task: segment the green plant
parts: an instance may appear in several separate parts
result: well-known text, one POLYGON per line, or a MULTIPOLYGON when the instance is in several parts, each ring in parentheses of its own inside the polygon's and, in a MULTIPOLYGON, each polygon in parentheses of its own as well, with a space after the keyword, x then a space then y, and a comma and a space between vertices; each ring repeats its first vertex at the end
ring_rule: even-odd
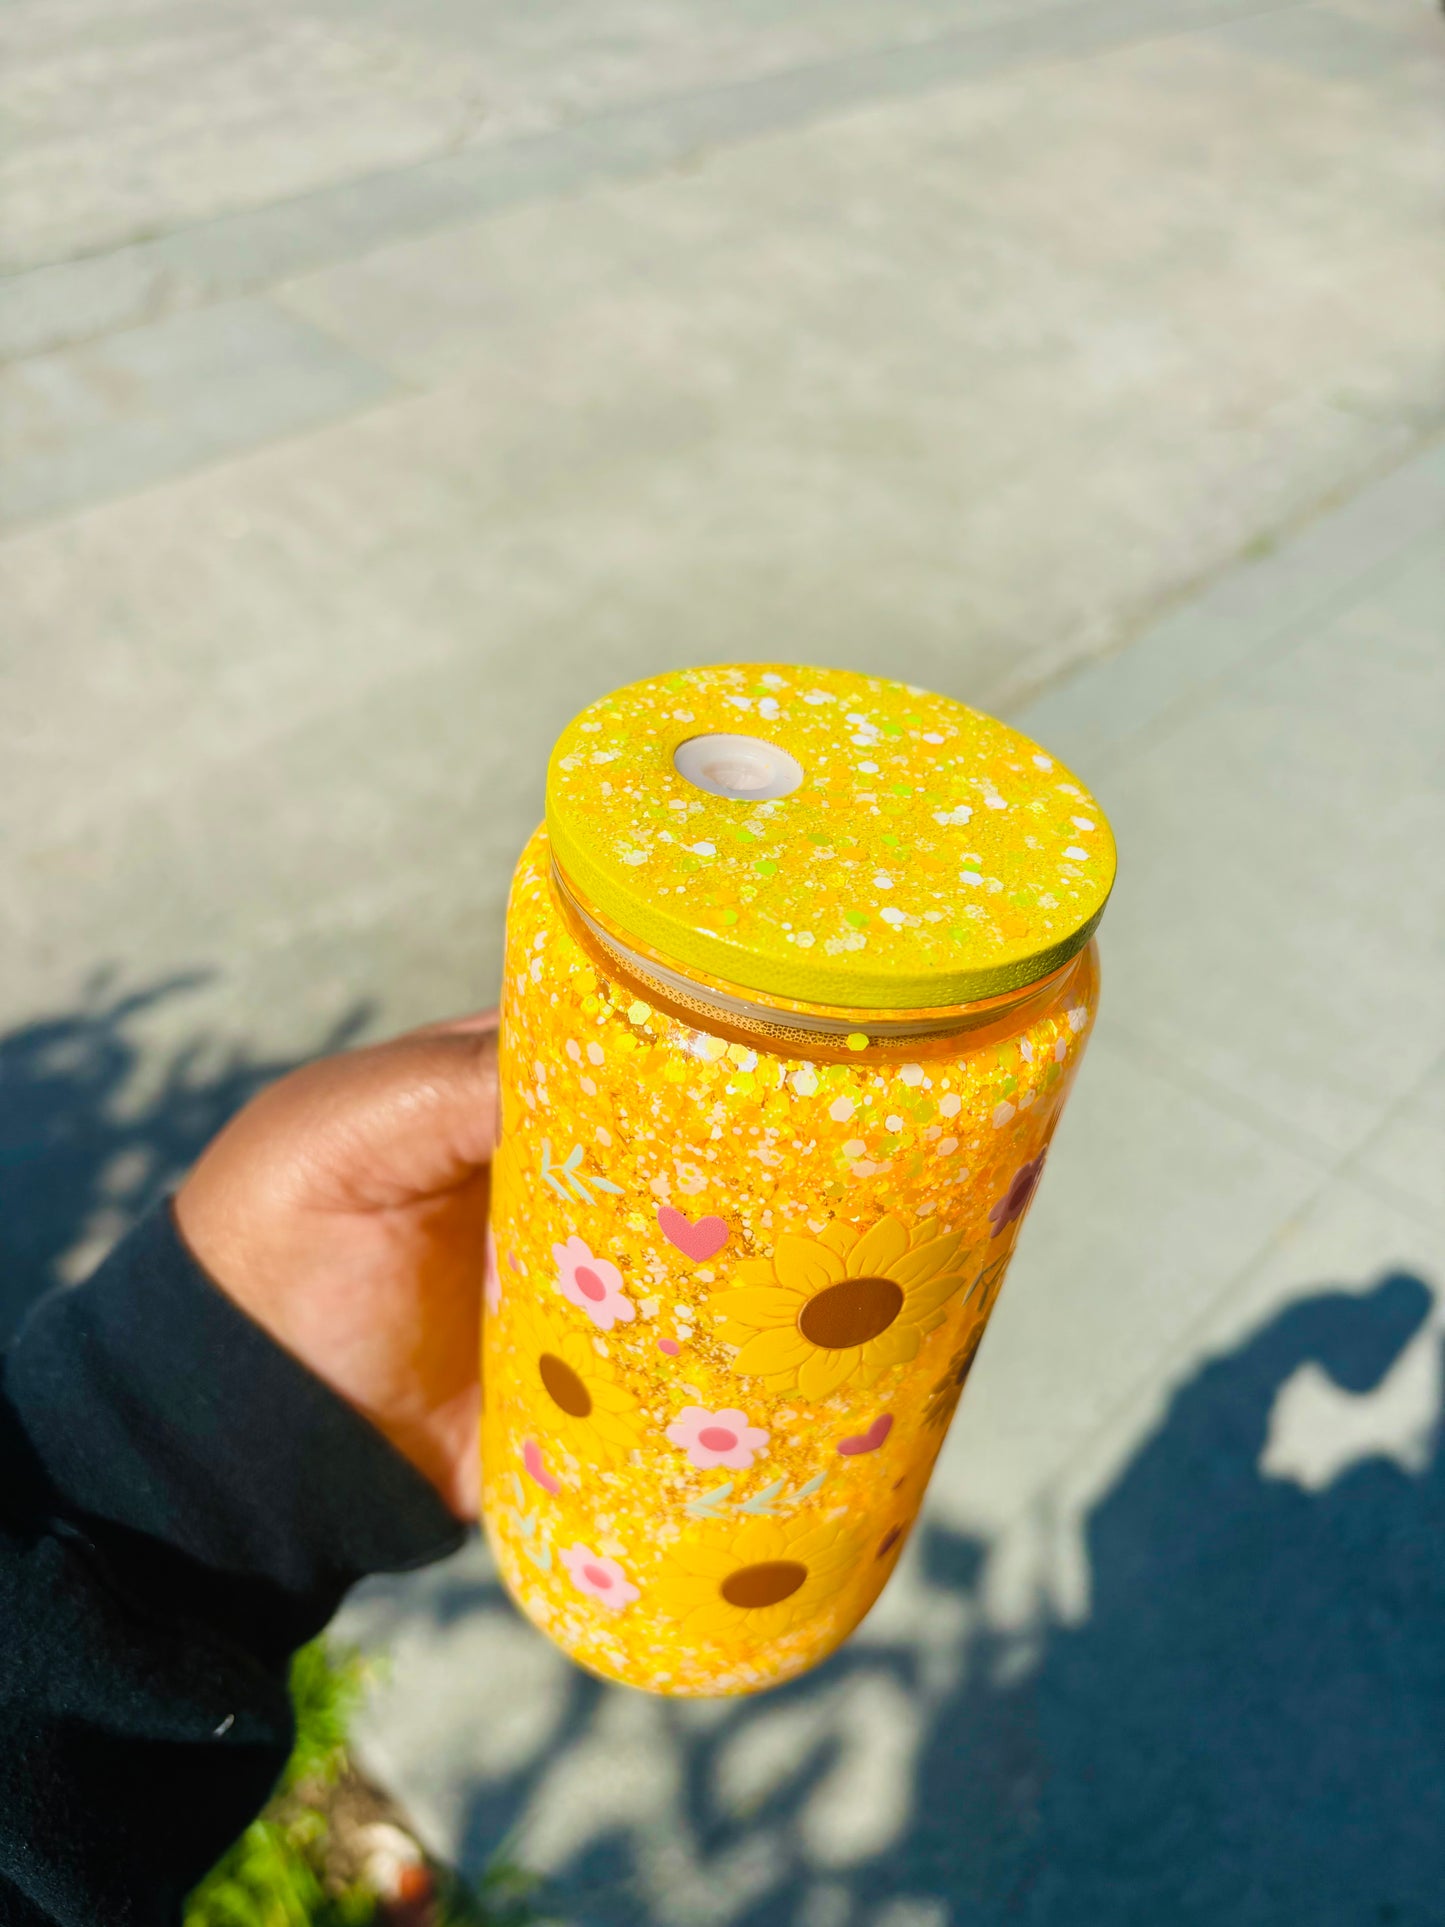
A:
MULTIPOLYGON (((271 1802, 188 1899, 182 1927, 376 1927, 383 1917, 378 1900, 356 1877, 339 1877, 332 1816, 334 1795, 362 1785, 351 1774, 347 1745, 351 1723, 379 1669, 354 1649, 321 1639, 301 1649, 293 1658, 289 1684, 298 1727, 292 1753, 271 1802)), ((445 1871, 433 1869, 436 1904, 431 1927, 532 1927, 536 1920, 529 1901, 537 1882, 519 1869, 500 1863, 476 1889, 445 1871)))
POLYGON ((298 1729, 293 1750, 273 1800, 188 1898, 182 1927, 368 1927, 378 1914, 375 1898, 358 1889, 329 1893, 324 1880, 324 1857, 329 1828, 319 1797, 336 1782, 346 1765, 346 1743, 351 1718, 363 1699, 371 1676, 368 1665, 356 1651, 318 1640, 299 1650, 292 1663, 289 1680, 298 1729))

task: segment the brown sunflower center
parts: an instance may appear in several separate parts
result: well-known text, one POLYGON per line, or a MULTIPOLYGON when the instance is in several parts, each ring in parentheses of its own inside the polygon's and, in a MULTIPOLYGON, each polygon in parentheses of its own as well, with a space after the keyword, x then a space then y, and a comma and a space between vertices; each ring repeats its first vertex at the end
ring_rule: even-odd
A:
POLYGON ((593 1402, 587 1387, 576 1371, 556 1355, 544 1352, 538 1359, 538 1371, 544 1388, 558 1407, 569 1416, 581 1419, 590 1416, 593 1402))
POLYGON ((904 1305, 904 1291, 890 1278, 863 1277, 843 1280, 820 1291, 806 1302, 797 1320, 803 1336, 820 1348, 834 1350, 861 1346, 890 1328, 904 1305))
POLYGON ((798 1561, 779 1560, 752 1564, 734 1571, 722 1582, 721 1595, 728 1604, 741 1608, 763 1608, 778 1604, 795 1594, 807 1580, 808 1568, 798 1561))

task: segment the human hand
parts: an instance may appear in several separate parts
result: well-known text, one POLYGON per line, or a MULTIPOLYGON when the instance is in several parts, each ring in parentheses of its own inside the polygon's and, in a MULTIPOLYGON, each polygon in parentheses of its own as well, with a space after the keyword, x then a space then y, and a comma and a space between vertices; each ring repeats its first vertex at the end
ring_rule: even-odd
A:
POLYGON ((479 1317, 490 1161, 496 1138, 496 1014, 491 1012, 306 1065, 260 1094, 213 1140, 176 1196, 173 1207, 182 1238, 208 1275, 260 1326, 364 1415, 429 1478, 458 1516, 474 1517, 478 1506, 479 1317))

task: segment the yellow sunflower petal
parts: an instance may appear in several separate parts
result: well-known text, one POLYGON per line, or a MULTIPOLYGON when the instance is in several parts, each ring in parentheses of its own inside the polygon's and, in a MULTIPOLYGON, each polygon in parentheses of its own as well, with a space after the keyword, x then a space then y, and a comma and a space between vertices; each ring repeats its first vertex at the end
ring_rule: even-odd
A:
POLYGON ((615 1451, 624 1452, 632 1450, 638 1443, 638 1435, 634 1427, 614 1415, 600 1410, 595 1410, 586 1424, 602 1440, 615 1451))
POLYGON ((833 1219, 819 1235, 819 1241, 840 1256, 845 1257, 857 1241, 859 1234, 855 1228, 840 1219, 833 1219))
POLYGON ((798 1291, 811 1294, 841 1280, 845 1275, 845 1266, 839 1255, 822 1244, 785 1232, 779 1238, 772 1258, 779 1283, 798 1291))
POLYGON ((674 1548, 671 1557, 690 1574, 702 1582, 706 1591, 700 1594, 693 1587, 691 1596, 708 1596, 713 1586, 733 1571, 738 1561, 729 1545, 706 1541, 695 1540, 680 1544, 674 1548))
POLYGON ((617 1414, 633 1411, 639 1402, 621 1386, 594 1374, 587 1374, 587 1387, 595 1408, 617 1414))
POLYGON ((732 1272, 732 1277, 736 1284, 744 1286, 751 1285, 771 1285, 776 1283, 772 1263, 769 1259, 745 1259, 735 1265, 732 1272))
POLYGON ((593 1349, 590 1339, 579 1331, 568 1331, 559 1343, 544 1348, 555 1350, 582 1378, 589 1380, 600 1375, 600 1359, 593 1349))
POLYGON ((773 1285, 720 1292, 710 1297, 709 1308, 717 1317, 758 1330, 793 1324, 804 1301, 804 1293, 773 1285))
POLYGON ((696 1607, 687 1615, 683 1625, 683 1637, 689 1641, 705 1642, 715 1639, 730 1630, 741 1614, 720 1598, 696 1607))
POLYGON ((844 1521, 827 1522, 795 1540, 792 1555, 806 1563, 815 1579, 826 1581, 851 1562, 856 1549, 854 1538, 844 1530, 844 1521))
POLYGON ((958 1232, 938 1237, 909 1251, 893 1265, 888 1274, 895 1282, 907 1287, 926 1281, 948 1267, 963 1242, 964 1233, 958 1232))
POLYGON ((792 1537, 787 1526, 777 1520, 761 1517, 743 1526, 734 1536, 731 1543, 731 1555, 735 1565, 762 1563, 787 1556, 791 1549, 792 1537))
POLYGON ((966 1281, 963 1272, 945 1272, 936 1277, 907 1290, 904 1309, 900 1315, 902 1322, 916 1322, 943 1305, 961 1289, 966 1281))
POLYGON ((880 1373, 896 1364, 907 1362, 916 1357, 920 1344, 920 1333, 916 1327, 899 1323, 863 1346, 863 1370, 880 1373))
POLYGON ((815 1348, 798 1369, 798 1386, 800 1394, 810 1402, 820 1402, 846 1382, 856 1369, 859 1355, 857 1349, 826 1350, 815 1348))
POLYGON ((764 1376, 791 1372, 807 1355, 811 1348, 795 1327, 758 1332, 745 1343, 732 1363, 734 1371, 740 1374, 764 1376))
POLYGON ((908 1251, 908 1235, 902 1223, 894 1217, 886 1216, 869 1229, 847 1256, 847 1274, 852 1277, 892 1275, 892 1267, 908 1251))

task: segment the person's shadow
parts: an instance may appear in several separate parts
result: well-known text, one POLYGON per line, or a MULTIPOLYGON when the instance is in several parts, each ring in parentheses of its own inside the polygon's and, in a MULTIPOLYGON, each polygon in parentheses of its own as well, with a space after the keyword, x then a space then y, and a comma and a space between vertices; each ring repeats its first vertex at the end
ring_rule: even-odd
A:
POLYGON ((1092 1610, 1083 1626, 1053 1629, 1036 1673, 1005 1693, 974 1681, 940 1722, 920 1764, 918 1816, 907 1849, 923 1891, 946 1895, 960 1921, 1018 1921, 1058 1927, 1306 1927, 1420 1927, 1445 1919, 1445 1476, 1438 1432, 1427 1468, 1417 1477, 1391 1459, 1367 1457, 1317 1493, 1259 1473, 1274 1398, 1299 1367, 1311 1361, 1346 1391, 1363 1394, 1379 1383, 1430 1311, 1432 1294, 1418 1278, 1394 1273, 1363 1294, 1324 1291, 1295 1302, 1239 1351, 1201 1369, 1089 1520, 1092 1610))
MULTIPOLYGON (((144 1050, 137 1039, 137 1019, 203 985, 202 974, 179 975, 135 991, 121 991, 107 972, 92 977, 76 1007, 0 1034, 0 1347, 8 1343, 29 1305, 53 1285, 78 1281, 131 1222, 178 1181, 206 1143, 254 1092, 293 1066, 232 1047, 221 1050, 200 1034, 162 1055, 144 1050)), ((368 1014, 358 1008, 318 1041, 318 1051, 335 1050, 354 1040, 368 1014)))
MULTIPOLYGON (((1234 1353, 1203 1367, 1087 1521, 1093 1604, 1083 1625, 1048 1625, 1026 1668, 1010 1667, 1010 1642, 974 1615, 957 1688, 940 1701, 926 1692, 927 1643, 854 1643, 816 1673, 758 1701, 736 1702, 699 1727, 662 1710, 656 1730, 676 1752, 677 1843, 701 1892, 717 1873, 714 1921, 738 1927, 1198 1927, 1436 1927, 1445 1917, 1445 1465, 1438 1426, 1423 1472, 1372 1455, 1317 1492, 1260 1472, 1275 1397, 1306 1362, 1354 1394, 1376 1388, 1427 1319, 1433 1294, 1417 1276, 1391 1273, 1364 1290, 1320 1290, 1295 1302, 1234 1353), (906 1767, 906 1818, 885 1852, 840 1871, 810 1863, 803 1822, 845 1743, 827 1722, 753 1816, 720 1798, 727 1762, 757 1723, 806 1715, 880 1679, 924 1710, 924 1739, 906 1767), (721 1880, 765 1834, 778 1867, 761 1896, 730 1906, 721 1880)), ((555 1871, 558 1913, 579 1927, 670 1927, 684 1918, 646 1869, 659 1847, 617 1821, 555 1871)), ((586 1747, 611 1690, 578 1678, 567 1719, 546 1754, 508 1785, 476 1790, 472 1839, 479 1854, 528 1809, 568 1749, 586 1747)), ((927 1584, 975 1605, 986 1549, 973 1539, 925 1525, 920 1552, 927 1584)))

